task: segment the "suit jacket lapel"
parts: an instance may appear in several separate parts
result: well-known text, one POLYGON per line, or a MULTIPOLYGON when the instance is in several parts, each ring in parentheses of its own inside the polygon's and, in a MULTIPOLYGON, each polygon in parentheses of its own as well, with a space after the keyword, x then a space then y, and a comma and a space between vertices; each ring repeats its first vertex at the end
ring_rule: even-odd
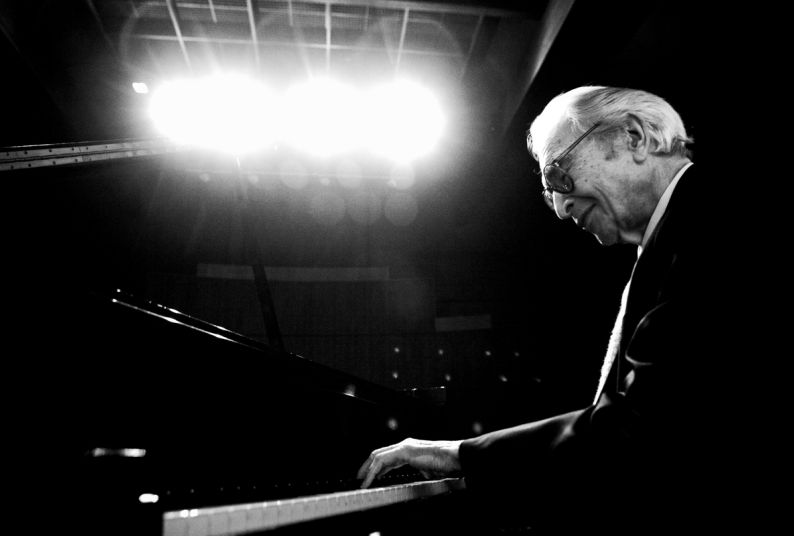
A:
POLYGON ((680 180, 664 214, 635 264, 627 288, 628 294, 622 302, 618 320, 621 324, 616 345, 616 353, 605 381, 596 396, 596 403, 602 391, 613 393, 622 391, 621 380, 629 371, 630 366, 625 355, 633 333, 642 319, 657 303, 664 276, 672 260, 672 252, 662 244, 660 248, 659 240, 666 222, 675 211, 677 204, 682 202, 682 190, 686 190, 685 179, 695 180, 688 176, 694 172, 691 167, 680 180))

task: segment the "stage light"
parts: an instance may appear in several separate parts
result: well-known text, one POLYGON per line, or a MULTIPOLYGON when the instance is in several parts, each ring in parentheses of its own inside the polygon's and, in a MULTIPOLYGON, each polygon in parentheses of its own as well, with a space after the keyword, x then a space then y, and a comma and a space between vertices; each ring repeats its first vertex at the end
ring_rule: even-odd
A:
MULTIPOLYGON (((438 101, 430 91, 418 84, 404 80, 376 86, 366 91, 326 78, 317 78, 292 86, 282 95, 276 95, 261 83, 243 76, 226 74, 200 78, 172 80, 152 89, 149 112, 158 131, 180 143, 225 151, 238 155, 262 149, 278 140, 306 153, 322 157, 362 151, 375 153, 405 164, 433 150, 444 132, 445 118, 438 101)), ((397 188, 408 188, 413 181, 409 173, 401 173, 393 182, 397 188)))
POLYGON ((357 91, 353 88, 334 80, 323 78, 319 78, 290 87, 287 91, 282 110, 283 135, 288 143, 300 150, 319 156, 329 156, 348 151, 360 145, 362 136, 361 101, 357 91))
POLYGON ((133 82, 132 85, 133 89, 136 93, 143 94, 147 94, 149 93, 149 89, 146 83, 142 82, 133 82))
POLYGON ((432 151, 443 133, 445 122, 444 115, 434 95, 427 89, 418 84, 404 80, 376 87, 370 91, 366 102, 367 142, 370 149, 376 153, 400 161, 409 161, 432 151))
POLYGON ((260 149, 271 143, 276 126, 273 97, 263 84, 242 76, 228 75, 217 75, 204 78, 177 80, 164 83, 153 91, 150 108, 150 114, 161 133, 181 143, 226 151, 236 155, 260 149))

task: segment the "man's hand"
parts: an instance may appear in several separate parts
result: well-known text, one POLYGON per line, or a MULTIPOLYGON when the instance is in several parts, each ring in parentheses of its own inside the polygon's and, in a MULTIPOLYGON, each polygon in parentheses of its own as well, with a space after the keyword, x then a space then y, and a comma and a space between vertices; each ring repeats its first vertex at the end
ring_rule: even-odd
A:
POLYGON ((399 443, 373 451, 358 471, 357 478, 362 479, 361 489, 369 487, 374 479, 385 474, 392 469, 408 465, 418 470, 427 478, 441 478, 461 469, 458 454, 461 441, 430 441, 407 438, 399 443))

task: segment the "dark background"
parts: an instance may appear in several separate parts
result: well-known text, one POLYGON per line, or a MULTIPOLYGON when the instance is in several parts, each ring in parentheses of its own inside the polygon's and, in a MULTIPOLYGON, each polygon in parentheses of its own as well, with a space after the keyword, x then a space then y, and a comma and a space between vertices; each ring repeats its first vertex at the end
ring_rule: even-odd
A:
MULTIPOLYGON (((733 74, 729 12, 692 13, 686 2, 592 2, 576 1, 536 76, 512 113, 495 104, 514 90, 522 70, 500 70, 503 86, 491 81, 499 29, 486 33, 472 60, 471 73, 456 93, 463 118, 437 159, 418 165, 416 183, 409 191, 419 206, 416 219, 409 225, 395 225, 383 217, 367 225, 346 215, 333 225, 323 225, 309 214, 313 202, 330 194, 348 201, 364 192, 382 201, 391 191, 378 183, 357 191, 318 181, 315 173, 305 188, 298 191, 266 177, 251 185, 236 177, 231 159, 202 154, 115 160, 81 165, 3 172, 6 285, 27 334, 31 353, 59 319, 48 306, 68 292, 124 290, 258 338, 265 336, 251 281, 211 281, 196 276, 198 265, 250 265, 259 256, 266 267, 341 268, 388 268, 388 281, 335 283, 272 281, 272 290, 287 350, 397 389, 446 387, 452 409, 460 413, 464 432, 486 430, 590 403, 604 350, 636 252, 633 247, 604 247, 568 222, 559 222, 541 201, 537 166, 526 151, 524 132, 535 115, 556 94, 584 83, 636 87, 662 95, 680 112, 692 137, 695 162, 711 165, 722 158, 727 135, 724 87, 733 74), (490 318, 489 328, 439 332, 435 318, 460 317, 490 318), (201 180, 192 169, 197 161, 215 170, 210 181, 201 180), (246 226, 247 209, 254 213, 253 234, 246 226)), ((131 92, 128 66, 114 61, 114 31, 99 32, 88 2, 5 2, 0 10, 3 115, 0 133, 1 146, 60 144, 145 137, 150 133, 131 92)), ((500 2, 489 5, 522 12, 539 25, 548 3, 500 2)), ((537 44, 528 38, 511 58, 529 54, 537 44)))

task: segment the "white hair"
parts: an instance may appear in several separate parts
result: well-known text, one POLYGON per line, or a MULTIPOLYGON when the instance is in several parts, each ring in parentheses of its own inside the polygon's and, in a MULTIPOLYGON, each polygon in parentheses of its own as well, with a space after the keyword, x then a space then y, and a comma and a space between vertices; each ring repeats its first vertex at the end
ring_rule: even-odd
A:
POLYGON ((628 116, 634 116, 643 123, 651 143, 651 153, 661 155, 687 155, 686 143, 692 143, 693 139, 688 137, 681 117, 667 101, 646 91, 631 89, 600 86, 582 86, 559 95, 550 101, 532 123, 527 134, 527 146, 537 161, 542 154, 548 154, 550 143, 562 122, 567 121, 574 133, 582 134, 585 130, 597 122, 606 127, 623 126, 628 116))

